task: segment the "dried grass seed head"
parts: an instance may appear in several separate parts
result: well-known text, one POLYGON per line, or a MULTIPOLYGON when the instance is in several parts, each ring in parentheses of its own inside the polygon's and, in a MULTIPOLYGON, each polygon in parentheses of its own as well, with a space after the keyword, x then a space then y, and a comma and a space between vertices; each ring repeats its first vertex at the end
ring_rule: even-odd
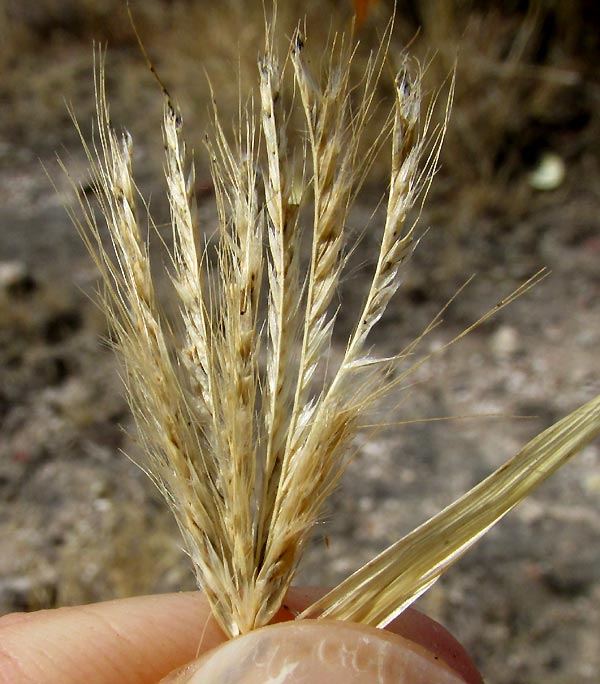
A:
MULTIPOLYGON (((326 360, 336 316, 333 300, 348 256, 348 213, 371 162, 385 139, 387 128, 364 147, 375 102, 375 91, 386 57, 387 36, 356 87, 349 81, 353 50, 343 37, 333 40, 322 75, 313 75, 304 56, 305 38, 297 30, 283 63, 274 55, 274 26, 268 27, 265 53, 259 63, 259 112, 251 101, 241 115, 232 143, 215 117, 214 136, 208 144, 220 225, 216 269, 210 266, 199 240, 198 214, 193 193, 195 173, 183 142, 181 116, 167 100, 164 119, 167 188, 173 234, 172 279, 181 317, 178 326, 160 314, 152 281, 148 248, 139 227, 130 138, 120 139, 110 126, 101 55, 96 85, 99 142, 86 147, 93 183, 115 252, 113 257, 104 249, 94 211, 83 193, 78 194, 84 217, 73 217, 104 279, 102 302, 108 312, 123 363, 123 378, 147 460, 143 465, 174 511, 197 575, 221 627, 231 637, 268 623, 280 606, 323 505, 348 462, 350 442, 363 414, 397 382, 386 375, 438 322, 437 317, 409 348, 392 359, 377 359, 365 343, 399 285, 399 271, 414 247, 415 228, 408 216, 422 202, 436 170, 452 98, 453 80, 442 125, 434 126, 431 108, 422 115, 421 71, 405 59, 395 82, 395 104, 389 118, 392 137, 388 199, 377 264, 362 307, 340 363, 323 385, 314 386, 316 371, 326 360), (311 250, 307 273, 300 270, 300 205, 312 197, 311 250), (304 136, 292 150, 287 128, 294 109, 304 120, 304 136), (296 95, 287 101, 283 94, 287 78, 292 80, 296 95), (296 161, 303 158, 300 177, 296 161)), ((382 625, 435 581, 450 564, 545 475, 544 469, 522 480, 534 463, 550 462, 554 433, 516 458, 511 493, 500 473, 389 549, 306 612, 382 625), (447 545, 446 530, 458 526, 460 543, 447 545), (488 517, 478 515, 483 502, 496 501, 488 517)), ((556 462, 562 462, 599 430, 598 403, 587 406, 556 430, 569 443, 556 462)), ((398 374, 402 381, 430 356, 426 355, 398 374)))

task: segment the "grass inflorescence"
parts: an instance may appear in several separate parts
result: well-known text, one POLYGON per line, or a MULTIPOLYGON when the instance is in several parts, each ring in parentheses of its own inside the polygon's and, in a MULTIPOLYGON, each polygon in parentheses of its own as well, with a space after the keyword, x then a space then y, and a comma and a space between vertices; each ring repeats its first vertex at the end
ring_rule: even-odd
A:
MULTIPOLYGON (((129 401, 147 459, 142 465, 172 508, 199 580, 223 629, 230 637, 267 624, 281 605, 324 504, 347 465, 360 418, 395 385, 402 382, 432 354, 417 356, 417 346, 439 318, 393 358, 379 358, 369 344, 370 335, 399 286, 399 273, 417 243, 415 218, 435 173, 452 98, 452 79, 442 124, 435 125, 431 107, 423 106, 420 65, 403 56, 394 83, 394 102, 383 131, 369 138, 377 83, 383 76, 389 32, 367 65, 361 82, 351 83, 352 40, 339 35, 331 42, 319 73, 313 73, 305 56, 306 38, 298 28, 282 61, 275 52, 275 24, 270 24, 258 69, 259 98, 244 107, 232 140, 215 117, 213 134, 207 141, 218 211, 219 237, 213 267, 199 238, 194 166, 184 144, 182 114, 166 93, 163 129, 166 179, 172 229, 170 274, 180 313, 177 322, 162 314, 151 273, 148 239, 140 227, 139 206, 146 208, 133 179, 133 142, 128 134, 118 135, 111 126, 101 54, 96 74, 97 134, 92 144, 83 143, 90 163, 92 184, 112 245, 110 252, 101 242, 102 229, 88 195, 78 192, 83 215, 73 217, 99 269, 103 283, 100 298, 110 320, 129 401), (336 292, 353 246, 347 225, 349 213, 374 157, 389 143, 390 176, 378 258, 342 358, 335 369, 327 365, 336 318, 336 292), (306 267, 300 254, 308 236, 311 245, 306 267), (301 135, 289 122, 303 120, 301 135)), ((600 399, 595 399, 532 441, 514 459, 462 498, 390 548, 310 608, 302 616, 322 615, 382 626, 429 587, 452 562, 536 485, 600 431, 600 399)), ((538 281, 536 275, 473 325, 480 323, 538 281)))

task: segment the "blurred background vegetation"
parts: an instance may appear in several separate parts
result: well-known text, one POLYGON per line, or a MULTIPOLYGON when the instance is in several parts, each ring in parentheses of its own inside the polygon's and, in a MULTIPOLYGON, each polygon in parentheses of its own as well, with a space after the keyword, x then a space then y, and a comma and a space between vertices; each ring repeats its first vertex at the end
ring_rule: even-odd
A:
MULTIPOLYGON (((457 65, 455 102, 433 203, 443 208, 444 233, 452 235, 453 248, 447 251, 440 281, 450 283, 447 270, 469 272, 469 252, 500 249, 496 217, 504 215, 503 233, 509 233, 528 212, 533 193, 530 173, 549 171, 551 160, 569 167, 568 180, 586 176, 597 160, 599 82, 596 64, 600 53, 600 7, 591 0, 578 0, 567 3, 554 0, 491 2, 461 0, 397 1, 392 54, 410 46, 410 52, 427 64, 425 83, 434 93, 457 65), (476 237, 470 227, 476 218, 478 225, 476 237), (468 241, 469 249, 455 251, 468 241)), ((123 0, 43 0, 39 2, 0 2, 0 65, 3 75, 0 91, 4 105, 3 130, 9 141, 34 148, 39 155, 76 141, 64 102, 73 102, 85 132, 89 132, 93 103, 90 94, 90 58, 92 41, 109 46, 109 85, 115 122, 131 128, 141 149, 161 165, 156 129, 160 124, 162 101, 140 55, 123 0)), ((136 21, 157 68, 184 111, 189 141, 198 152, 209 117, 209 75, 223 119, 232 121, 237 110, 238 92, 245 96, 255 81, 255 62, 263 41, 263 3, 228 0, 217 3, 188 0, 153 0, 132 5, 136 21)), ((353 13, 353 0, 288 0, 279 4, 279 23, 282 42, 291 35, 299 17, 306 18, 307 31, 316 59, 330 33, 348 29, 353 13)), ((357 73, 378 42, 394 9, 391 0, 372 1, 367 17, 357 34, 360 44, 355 64, 357 73)), ((389 99, 391 78, 382 78, 381 100, 389 99)), ((142 172, 151 178, 155 169, 144 160, 142 172)), ((198 160, 207 179, 206 160, 198 153, 198 160)), ((586 205, 585 188, 579 187, 581 204, 586 205)), ((370 180, 380 186, 384 173, 370 180)))

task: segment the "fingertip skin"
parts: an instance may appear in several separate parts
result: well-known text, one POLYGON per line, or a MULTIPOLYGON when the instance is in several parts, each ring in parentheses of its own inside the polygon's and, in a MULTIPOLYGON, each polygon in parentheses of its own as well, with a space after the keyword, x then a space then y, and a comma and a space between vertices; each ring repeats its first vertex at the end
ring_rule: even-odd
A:
MULTIPOLYGON (((386 627, 386 631, 397 634, 424 647, 440 658, 460 675, 469 684, 483 684, 483 678, 475 664, 461 643, 442 625, 414 608, 408 608, 386 627)), ((300 612, 308 606, 323 596, 327 591, 319 587, 292 587, 286 597, 285 608, 278 613, 276 621, 292 619, 296 613, 300 612)))
POLYGON ((452 668, 469 684, 483 684, 483 677, 464 647, 444 626, 414 608, 408 608, 386 628, 386 629, 402 636, 426 648, 452 668))
POLYGON ((329 684, 335 683, 352 684, 465 684, 465 680, 442 660, 423 647, 392 632, 345 622, 309 619, 267 626, 228 642, 201 657, 197 662, 165 680, 160 684, 221 684, 226 681, 241 684, 329 684))
POLYGON ((0 684, 153 684, 174 669, 195 658, 200 650, 212 648, 226 639, 212 618, 207 603, 201 594, 195 592, 132 598, 84 606, 41 611, 30 614, 11 614, 0 619, 0 684))
MULTIPOLYGON (((200 591, 117 600, 92 605, 41 611, 29 614, 15 613, 0 618, 0 684, 154 684, 169 673, 227 640, 212 617, 207 601, 200 591)), ((391 624, 385 632, 393 632, 431 652, 433 658, 440 658, 469 684, 481 684, 482 678, 463 648, 442 626, 417 611, 409 609, 391 624)), ((288 622, 325 592, 321 588, 292 588, 274 622, 288 622)), ((362 629, 357 624, 347 627, 362 629)))

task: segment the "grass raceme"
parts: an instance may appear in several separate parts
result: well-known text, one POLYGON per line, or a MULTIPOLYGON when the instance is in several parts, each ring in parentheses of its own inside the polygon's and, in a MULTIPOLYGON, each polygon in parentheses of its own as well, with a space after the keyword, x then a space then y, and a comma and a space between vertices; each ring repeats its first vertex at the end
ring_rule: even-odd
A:
MULTIPOLYGON (((282 61, 276 56, 274 27, 270 25, 258 67, 258 98, 248 104, 231 139, 217 120, 206 148, 210 159, 218 212, 218 244, 211 262, 199 237, 194 170, 183 139, 182 115, 169 96, 165 97, 164 123, 165 171, 172 230, 169 272, 178 305, 179 320, 167 320, 158 302, 139 207, 145 208, 133 180, 133 140, 112 129, 106 95, 102 54, 96 71, 97 131, 94 142, 86 145, 95 200, 78 191, 81 210, 72 215, 101 273, 100 303, 108 313, 129 400, 146 458, 142 466, 165 497, 176 518, 199 581, 222 628, 231 637, 267 624, 281 605, 324 503, 349 462, 351 441, 365 412, 432 355, 418 356, 418 343, 438 323, 437 319, 395 358, 378 358, 368 340, 399 285, 399 273, 416 244, 414 219, 435 173, 452 97, 452 83, 442 124, 435 126, 432 108, 423 108, 419 65, 403 57, 393 84, 395 96, 385 129, 373 139, 368 137, 377 83, 387 70, 386 37, 358 83, 351 82, 352 42, 340 35, 331 42, 318 75, 310 71, 303 34, 297 30, 282 61), (336 317, 335 295, 352 249, 347 226, 350 209, 373 159, 389 144, 390 171, 385 218, 380 230, 379 255, 340 362, 333 370, 327 363, 336 317), (110 237, 110 250, 102 245, 104 223, 110 237), (311 246, 306 260, 300 254, 308 241, 311 246)), ((599 398, 580 408, 529 443, 511 461, 448 508, 391 547, 299 616, 324 616, 383 626, 427 589, 460 555, 521 499, 600 431, 599 398)), ((480 323, 539 280, 536 275, 473 325, 480 323)))

